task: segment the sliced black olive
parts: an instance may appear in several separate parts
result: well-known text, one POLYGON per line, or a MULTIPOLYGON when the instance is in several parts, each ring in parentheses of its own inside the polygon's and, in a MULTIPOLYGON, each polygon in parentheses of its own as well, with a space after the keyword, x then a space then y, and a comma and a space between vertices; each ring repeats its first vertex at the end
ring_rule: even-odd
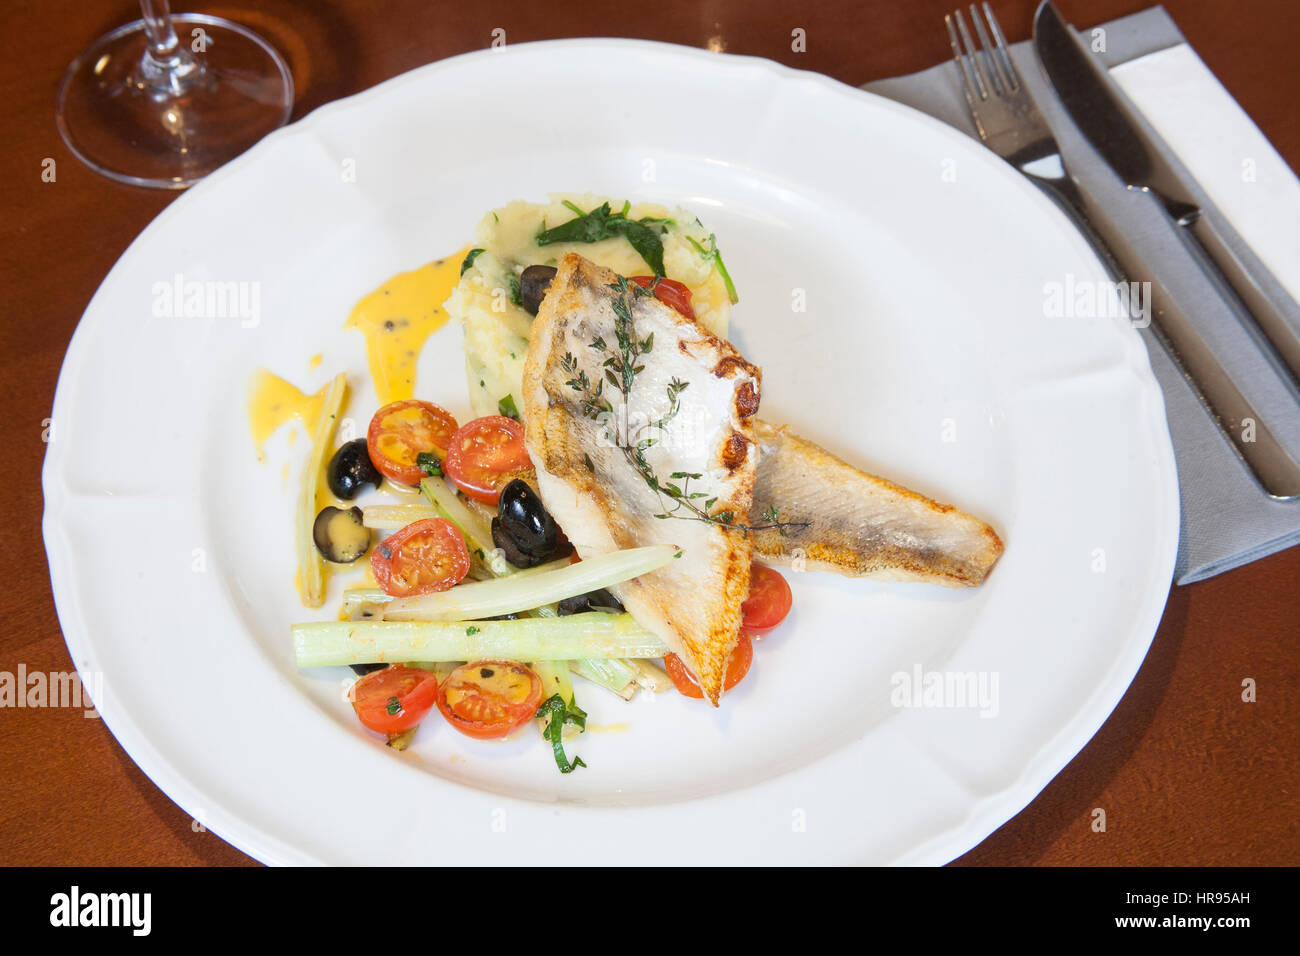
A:
POLYGON ((390 665, 387 663, 369 663, 365 664, 353 664, 349 665, 354 672, 358 675, 363 676, 368 673, 386 668, 390 665))
POLYGON ((527 568, 536 566, 544 562, 545 558, 534 557, 520 550, 512 536, 505 530, 499 517, 493 517, 491 524, 491 528, 494 545, 502 551, 506 560, 517 568, 527 568))
POLYGON ((363 525, 361 508, 354 506, 346 511, 332 506, 327 506, 318 514, 313 527, 313 538, 316 546, 326 560, 336 563, 352 563, 366 553, 370 544, 370 531, 363 525))
POLYGON ((562 616, 593 611, 612 613, 622 613, 624 609, 621 603, 607 590, 602 588, 592 592, 564 599, 558 605, 558 614, 562 616))
POLYGON ((549 287, 557 272, 555 267, 540 265, 533 265, 524 269, 520 277, 520 294, 523 306, 531 315, 537 315, 542 301, 549 287))
POLYGON ((337 497, 344 500, 352 500, 367 482, 378 488, 383 478, 374 466, 369 456, 366 439, 358 438, 341 446, 330 461, 327 470, 327 483, 332 493, 337 497))
POLYGON ((523 479, 513 479, 501 492, 498 505, 498 514, 502 530, 513 541, 516 550, 536 559, 535 563, 552 558, 556 550, 558 539, 558 528, 536 492, 523 479))

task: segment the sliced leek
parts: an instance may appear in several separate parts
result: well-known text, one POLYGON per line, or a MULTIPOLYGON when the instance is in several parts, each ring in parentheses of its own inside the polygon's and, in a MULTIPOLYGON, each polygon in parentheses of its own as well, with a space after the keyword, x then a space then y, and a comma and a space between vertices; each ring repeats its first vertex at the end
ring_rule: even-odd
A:
POLYGON ((291 630, 297 667, 312 667, 408 661, 471 661, 489 657, 520 661, 567 661, 588 658, 661 658, 668 650, 661 639, 638 625, 631 615, 590 612, 564 617, 534 617, 500 621, 456 622, 319 622, 294 625, 291 630))

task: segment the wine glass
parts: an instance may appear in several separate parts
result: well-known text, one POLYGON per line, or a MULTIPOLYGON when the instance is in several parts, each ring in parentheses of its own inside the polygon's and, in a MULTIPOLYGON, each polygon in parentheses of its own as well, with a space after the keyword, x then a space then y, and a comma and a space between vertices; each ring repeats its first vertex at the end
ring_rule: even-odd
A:
POLYGON ((124 25, 103 36, 71 63, 60 86, 56 117, 60 134, 71 151, 88 166, 115 181, 170 190, 185 188, 245 150, 288 120, 293 104, 293 82, 286 62, 269 44, 251 30, 223 18, 198 14, 170 14, 168 0, 140 0, 143 19, 124 25))

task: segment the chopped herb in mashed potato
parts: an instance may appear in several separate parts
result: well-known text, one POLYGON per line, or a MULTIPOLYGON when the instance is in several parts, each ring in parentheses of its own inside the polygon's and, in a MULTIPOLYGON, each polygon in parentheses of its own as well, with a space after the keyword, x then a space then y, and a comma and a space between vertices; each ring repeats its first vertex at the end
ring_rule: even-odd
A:
POLYGON ((626 276, 663 274, 690 287, 696 320, 716 335, 726 338, 734 292, 712 234, 687 210, 586 195, 555 195, 548 204, 516 201, 488 213, 479 223, 459 283, 444 306, 451 317, 462 325, 471 408, 476 416, 499 414, 500 402, 519 395, 533 317, 522 305, 519 274, 530 265, 555 265, 570 251, 626 276))

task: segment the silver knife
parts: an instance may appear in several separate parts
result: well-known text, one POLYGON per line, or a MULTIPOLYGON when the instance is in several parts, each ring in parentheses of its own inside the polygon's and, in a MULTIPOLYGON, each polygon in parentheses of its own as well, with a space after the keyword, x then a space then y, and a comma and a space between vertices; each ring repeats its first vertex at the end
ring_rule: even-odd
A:
MULTIPOLYGON (((1204 213, 1177 173, 1168 163, 1134 108, 1050 2, 1043 2, 1036 13, 1033 34, 1036 50, 1049 78, 1074 123, 1115 172, 1131 188, 1150 192, 1173 220, 1192 237, 1209 260, 1205 263, 1227 283, 1295 378, 1300 382, 1300 335, 1231 248, 1218 227, 1204 213)), ((1287 305, 1298 315, 1300 308, 1287 296, 1287 305)))

